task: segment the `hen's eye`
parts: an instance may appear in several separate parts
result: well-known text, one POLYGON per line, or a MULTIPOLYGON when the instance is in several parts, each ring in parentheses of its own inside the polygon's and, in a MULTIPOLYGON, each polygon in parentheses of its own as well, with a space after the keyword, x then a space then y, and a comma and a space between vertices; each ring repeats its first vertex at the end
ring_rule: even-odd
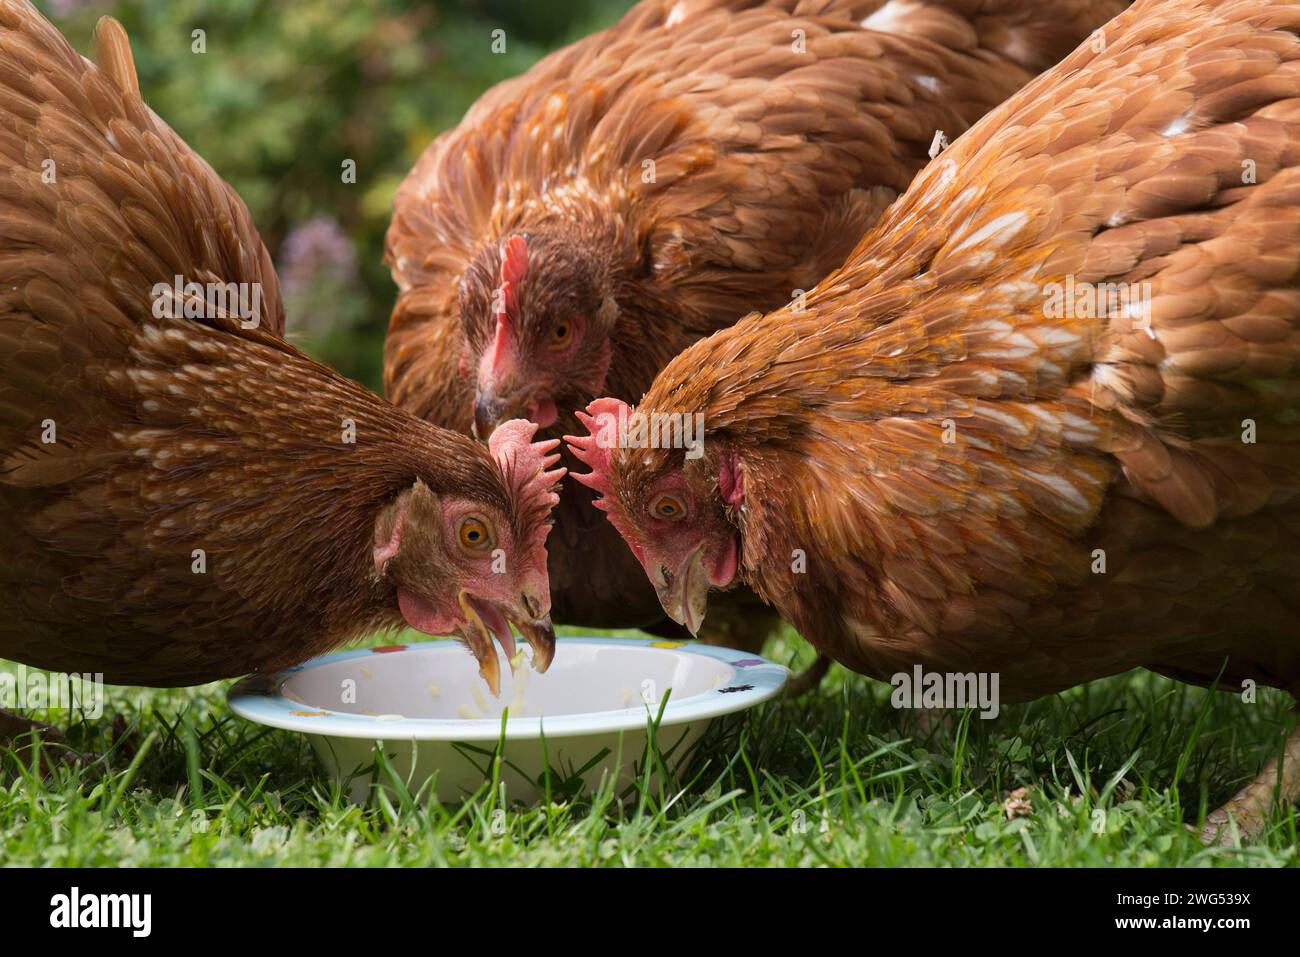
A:
POLYGON ((682 502, 674 496, 665 494, 658 497, 651 506, 652 515, 657 518, 667 520, 676 520, 682 518, 686 511, 682 502))
POLYGON ((475 550, 481 550, 491 544, 491 536, 488 527, 481 519, 470 517, 463 520, 459 529, 459 538, 462 545, 467 548, 475 550))
POLYGON ((551 345, 557 348, 567 346, 572 338, 573 330, 572 324, 567 322, 561 322, 552 329, 551 345))

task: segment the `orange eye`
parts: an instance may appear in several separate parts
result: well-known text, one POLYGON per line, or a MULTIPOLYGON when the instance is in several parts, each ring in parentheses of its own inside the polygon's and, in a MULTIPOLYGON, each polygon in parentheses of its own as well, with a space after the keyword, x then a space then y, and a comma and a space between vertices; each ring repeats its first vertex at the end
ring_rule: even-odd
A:
POLYGON ((667 494, 663 494, 658 497, 651 506, 651 514, 657 518, 671 521, 683 518, 686 514, 686 510, 682 502, 674 496, 667 494))
POLYGON ((566 347, 572 339, 573 333, 573 325, 569 322, 561 322, 552 329, 551 342, 552 347, 559 348, 566 347))
POLYGON ((459 530, 460 543, 465 547, 474 550, 480 550, 489 546, 492 540, 490 532, 486 524, 480 519, 473 517, 468 517, 462 521, 459 530))

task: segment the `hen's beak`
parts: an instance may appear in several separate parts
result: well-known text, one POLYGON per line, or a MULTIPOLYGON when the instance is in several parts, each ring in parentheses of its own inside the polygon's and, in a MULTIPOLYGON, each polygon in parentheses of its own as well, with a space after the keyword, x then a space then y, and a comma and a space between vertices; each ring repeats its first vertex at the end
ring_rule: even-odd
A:
POLYGON ((491 390, 483 389, 476 394, 474 406, 474 429, 475 437, 480 441, 486 441, 498 423, 506 419, 507 402, 491 390))
POLYGON ((481 441, 486 441, 498 424, 516 418, 524 418, 536 423, 544 429, 556 423, 558 411, 553 399, 538 388, 513 390, 507 388, 504 394, 500 394, 491 386, 481 386, 476 394, 474 406, 474 436, 481 441))
POLYGON ((696 635, 706 615, 708 595, 711 586, 705 566, 704 549, 703 544, 690 554, 675 573, 660 563, 657 567, 658 574, 651 579, 665 613, 673 620, 687 628, 692 635, 696 635))
POLYGON ((515 666, 516 645, 511 625, 515 627, 528 643, 533 651, 531 662, 535 671, 545 672, 553 661, 556 639, 549 615, 540 617, 534 615, 542 606, 536 599, 526 594, 521 597, 521 608, 499 604, 462 590, 457 598, 467 621, 461 635, 479 663, 479 673, 495 696, 500 696, 500 666, 493 638, 499 643, 513 674, 515 666))

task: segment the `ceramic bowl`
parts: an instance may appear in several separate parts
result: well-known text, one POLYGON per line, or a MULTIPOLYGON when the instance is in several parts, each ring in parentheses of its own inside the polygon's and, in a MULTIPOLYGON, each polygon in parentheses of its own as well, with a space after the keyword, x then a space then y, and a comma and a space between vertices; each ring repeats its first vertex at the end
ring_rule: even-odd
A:
POLYGON ((307 734, 324 767, 343 784, 354 801, 364 802, 375 784, 394 791, 393 774, 415 795, 428 785, 443 803, 465 799, 498 774, 509 799, 531 803, 549 796, 571 797, 611 778, 621 790, 634 782, 645 769, 646 744, 651 733, 664 760, 650 769, 679 770, 713 718, 747 709, 776 695, 789 677, 787 668, 751 654, 690 642, 604 637, 560 637, 550 669, 539 675, 525 662, 513 672, 503 666, 500 698, 493 697, 477 673, 477 663, 459 642, 439 641, 344 651, 327 655, 276 675, 244 679, 231 689, 228 701, 235 712, 250 721, 307 734), (388 770, 376 759, 378 747, 388 759, 388 770))

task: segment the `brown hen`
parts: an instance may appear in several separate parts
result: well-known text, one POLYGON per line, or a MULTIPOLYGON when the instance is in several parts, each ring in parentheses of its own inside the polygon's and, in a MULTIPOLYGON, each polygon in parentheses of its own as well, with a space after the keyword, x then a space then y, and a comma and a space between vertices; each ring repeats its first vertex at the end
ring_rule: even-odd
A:
MULTIPOLYGON (((1122 0, 883 2, 879 0, 646 0, 615 26, 549 56, 529 71, 486 92, 457 127, 431 144, 397 193, 387 252, 400 292, 386 347, 386 390, 395 403, 439 425, 485 435, 502 416, 525 415, 557 434, 575 424, 571 414, 599 394, 635 401, 674 354, 747 312, 784 304, 840 264, 864 230, 941 146, 1124 7, 1122 0)), ((662 613, 641 573, 590 504, 590 493, 571 483, 564 489, 551 546, 551 578, 556 620, 603 627, 663 626, 662 613)), ((759 621, 745 613, 744 625, 761 641, 759 621)), ((743 642, 730 626, 719 636, 728 643, 743 642)))
POLYGON ((544 545, 554 472, 550 443, 529 443, 536 426, 518 421, 501 427, 490 449, 398 410, 283 342, 280 294, 269 257, 240 198, 147 107, 139 95, 128 41, 116 21, 100 21, 98 67, 88 63, 24 0, 0 1, 0 252, 0 656, 46 669, 100 673, 111 683, 182 685, 286 667, 371 629, 407 623, 432 633, 460 632, 492 685, 500 671, 492 634, 513 653, 508 618, 535 644, 535 664, 544 669, 553 651, 544 545), (491 567, 498 548, 505 557, 505 574, 491 567))
MULTIPOLYGON (((1192 2, 1144 0, 973 128, 928 168, 805 304, 746 319, 688 350, 667 366, 645 398, 641 412, 704 413, 705 453, 692 462, 669 450, 608 448, 622 403, 602 399, 590 407, 598 437, 576 440, 604 502, 678 620, 699 620, 708 589, 743 580, 824 653, 876 679, 913 671, 999 673, 1003 701, 1026 700, 1137 667, 1235 691, 1248 681, 1300 693, 1300 38, 1300 5, 1247 0, 1192 2)), ((1294 732, 1283 757, 1207 822, 1209 838, 1232 816, 1247 834, 1261 831, 1274 790, 1290 801, 1300 789, 1300 736, 1294 732)))

